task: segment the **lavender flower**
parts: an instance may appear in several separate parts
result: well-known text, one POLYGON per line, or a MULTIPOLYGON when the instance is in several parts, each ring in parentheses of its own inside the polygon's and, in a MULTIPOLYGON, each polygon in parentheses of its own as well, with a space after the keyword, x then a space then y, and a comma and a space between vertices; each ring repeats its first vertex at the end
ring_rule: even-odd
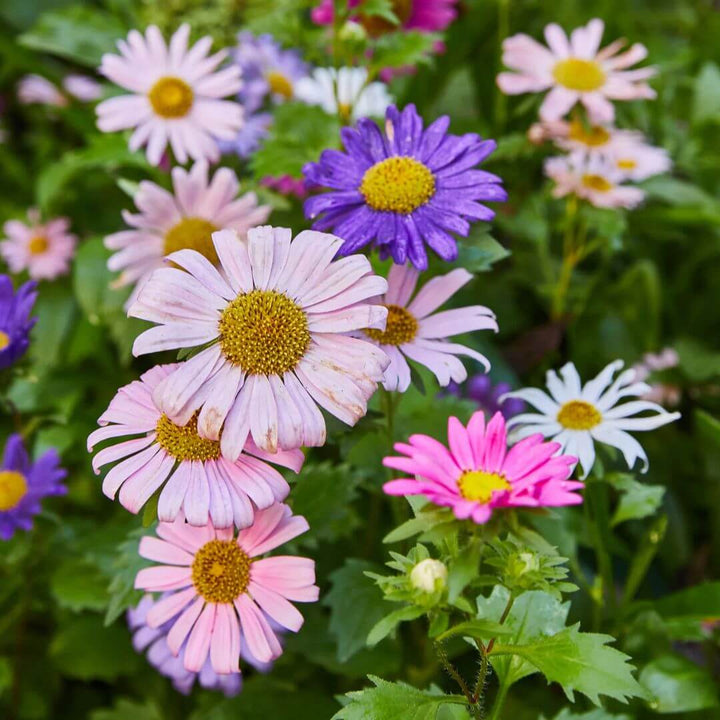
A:
POLYGON ((30 313, 37 297, 36 284, 33 280, 22 285, 15 294, 11 279, 6 275, 0 275, 0 371, 13 365, 26 352, 29 345, 29 333, 38 318, 30 318, 30 313))
POLYGON ((513 389, 507 382, 494 383, 487 374, 478 374, 471 377, 463 384, 450 383, 445 392, 458 397, 464 397, 477 403, 478 409, 483 411, 488 416, 493 416, 499 411, 507 420, 525 410, 525 403, 521 400, 511 398, 501 405, 499 398, 513 389))

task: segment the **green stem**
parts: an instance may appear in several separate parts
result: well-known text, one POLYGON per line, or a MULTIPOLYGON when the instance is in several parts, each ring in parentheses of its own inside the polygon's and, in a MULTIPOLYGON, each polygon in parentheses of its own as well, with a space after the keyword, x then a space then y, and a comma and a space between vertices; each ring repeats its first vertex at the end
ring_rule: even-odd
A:
MULTIPOLYGON (((510 16, 510 0, 498 0, 498 49, 500 50, 505 39, 509 36, 510 16)), ((495 109, 496 129, 499 135, 505 129, 507 118, 507 99, 504 93, 498 88, 496 88, 495 103, 495 109)), ((498 57, 501 57, 502 53, 499 50, 498 57)))
POLYGON ((578 249, 576 245, 576 237, 577 225, 576 221, 578 205, 578 198, 574 195, 569 195, 566 201, 565 210, 565 226, 563 240, 563 257, 560 271, 552 300, 551 317, 556 321, 561 319, 565 313, 567 295, 570 285, 573 271, 579 259, 578 249))
POLYGON ((591 531, 595 550, 598 569, 602 582, 602 595, 611 613, 616 609, 617 601, 614 584, 614 576, 611 555, 606 541, 611 535, 609 514, 608 510, 609 502, 607 488, 607 484, 603 481, 592 479, 586 485, 586 501, 591 523, 591 531))
POLYGON ((475 704, 474 698, 462 676, 450 661, 446 651, 442 643, 436 640, 433 644, 436 654, 442 666, 445 670, 455 681, 471 707, 475 704))
POLYGON ((490 713, 487 720, 499 720, 501 716, 500 714, 506 699, 509 688, 509 685, 501 683, 490 713))
MULTIPOLYGON (((500 625, 504 624, 511 610, 514 603, 515 597, 512 593, 508 600, 501 616, 499 620, 500 625)), ((492 638, 489 642, 486 649, 487 655, 491 653, 496 641, 496 638, 492 638)))
POLYGON ((629 571, 621 602, 623 608, 632 601, 641 585, 666 533, 668 521, 667 515, 661 514, 652 524, 644 536, 637 553, 633 559, 629 571))

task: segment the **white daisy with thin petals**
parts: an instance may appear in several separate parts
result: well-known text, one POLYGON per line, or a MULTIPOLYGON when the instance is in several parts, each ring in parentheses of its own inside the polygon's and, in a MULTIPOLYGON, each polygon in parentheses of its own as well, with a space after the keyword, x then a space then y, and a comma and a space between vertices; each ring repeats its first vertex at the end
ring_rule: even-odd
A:
POLYGON ((251 192, 237 198, 240 185, 236 174, 228 168, 219 168, 209 180, 207 162, 197 161, 189 171, 177 166, 172 171, 173 193, 152 182, 142 181, 134 198, 139 213, 135 214, 123 210, 123 220, 132 228, 112 234, 105 238, 106 247, 117 252, 108 260, 108 269, 121 272, 116 282, 119 287, 135 283, 138 290, 151 271, 163 265, 163 257, 175 251, 188 248, 198 251, 216 265, 218 260, 211 238, 212 233, 222 228, 234 230, 243 240, 250 228, 265 222, 272 209, 266 205, 258 205, 257 196, 251 192))
POLYGON ((118 41, 120 55, 108 54, 103 55, 100 71, 108 79, 133 93, 108 99, 97 106, 98 126, 105 133, 134 128, 129 144, 131 151, 147 145, 147 158, 154 166, 159 163, 168 141, 178 162, 185 163, 189 158, 215 160, 219 158, 217 140, 232 140, 241 128, 243 121, 243 109, 239 103, 221 99, 238 93, 242 85, 240 70, 234 65, 216 70, 227 54, 225 50, 208 56, 212 42, 211 37, 204 37, 188 49, 189 26, 185 23, 173 34, 168 45, 155 25, 149 26, 144 35, 133 29, 125 40, 118 41))
POLYGON ((630 469, 639 458, 643 463, 642 473, 648 469, 647 455, 640 444, 626 431, 646 431, 655 429, 678 419, 681 413, 670 413, 655 403, 640 399, 617 404, 623 398, 642 397, 651 389, 645 382, 638 382, 635 369, 630 368, 613 377, 625 364, 619 360, 609 364, 592 380, 583 385, 574 364, 569 362, 560 369, 560 377, 552 370, 547 373, 548 394, 536 388, 527 388, 505 394, 501 399, 518 398, 538 409, 539 413, 525 413, 515 416, 508 421, 508 427, 515 428, 512 434, 514 442, 539 432, 561 444, 561 453, 577 456, 583 469, 583 478, 587 476, 595 462, 595 442, 604 443, 620 449, 630 469), (654 414, 635 417, 645 411, 654 414))
POLYGON ((612 100, 653 99, 657 93, 645 82, 657 72, 652 66, 631 70, 632 66, 646 58, 648 49, 636 42, 626 52, 620 53, 625 43, 621 39, 599 50, 604 28, 604 22, 594 18, 586 26, 577 28, 568 37, 562 28, 553 22, 545 28, 546 47, 522 32, 503 41, 503 63, 514 72, 501 72, 496 81, 503 92, 510 95, 550 90, 540 107, 540 118, 545 121, 559 120, 567 114, 578 101, 583 104, 595 123, 612 123, 615 114, 612 100))
POLYGON ((443 387, 452 382, 463 382, 467 377, 467 372, 458 355, 471 357, 484 365, 488 371, 491 365, 485 356, 464 345, 448 342, 447 337, 476 330, 499 330, 494 313, 486 307, 479 305, 434 312, 474 276, 463 269, 456 269, 445 275, 433 278, 423 286, 411 301, 420 274, 411 264, 401 265, 393 264, 388 275, 388 291, 380 300, 389 311, 385 330, 368 329, 364 332, 387 353, 391 360, 383 378, 383 384, 386 390, 404 392, 410 386, 411 372, 406 357, 430 369, 443 387))
POLYGON ((367 257, 355 255, 333 260, 344 241, 330 234, 304 230, 293 240, 289 229, 264 226, 249 230, 247 242, 242 242, 233 231, 225 230, 212 234, 221 271, 195 250, 180 250, 167 258, 182 269, 168 267, 154 271, 139 293, 128 314, 158 324, 137 337, 132 351, 138 355, 164 350, 206 346, 159 384, 153 393, 156 404, 175 424, 186 425, 198 409, 197 428, 201 437, 221 441, 222 454, 231 461, 238 457, 249 435, 260 448, 269 452, 324 444, 327 429, 318 405, 351 426, 365 414, 368 402, 390 361, 382 350, 366 340, 347 336, 355 330, 386 327, 387 308, 368 301, 388 290, 386 280, 374 274, 367 257))

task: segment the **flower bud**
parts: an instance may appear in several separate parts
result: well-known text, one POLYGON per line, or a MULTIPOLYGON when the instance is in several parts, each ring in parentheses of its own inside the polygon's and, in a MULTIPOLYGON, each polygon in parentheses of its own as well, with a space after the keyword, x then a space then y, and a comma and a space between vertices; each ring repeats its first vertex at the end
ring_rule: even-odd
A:
POLYGON ((410 579, 412 584, 416 589, 421 590, 427 593, 431 593, 435 591, 438 584, 440 589, 445 587, 448 575, 447 567, 440 561, 432 558, 428 558, 421 561, 415 565, 410 574, 410 579), (439 584, 435 581, 441 580, 439 584))
POLYGON ((359 23, 352 21, 348 21, 339 29, 338 38, 343 42, 361 43, 367 40, 367 33, 364 27, 359 23))

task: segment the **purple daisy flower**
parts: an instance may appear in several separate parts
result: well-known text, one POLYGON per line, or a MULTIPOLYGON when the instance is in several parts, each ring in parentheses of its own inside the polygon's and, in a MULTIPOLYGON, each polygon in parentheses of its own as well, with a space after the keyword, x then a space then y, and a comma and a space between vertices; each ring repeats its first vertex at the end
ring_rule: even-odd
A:
POLYGON ((514 399, 507 399, 504 404, 500 402, 500 397, 511 391, 512 387, 506 382, 494 383, 487 374, 478 374, 471 377, 463 384, 451 383, 446 390, 447 393, 458 397, 464 397, 475 402, 486 415, 492 416, 499 412, 504 416, 506 420, 524 411, 526 405, 522 400, 514 399))
POLYGON ((243 86, 237 97, 245 107, 247 112, 255 112, 268 97, 274 102, 283 102, 292 98, 295 94, 295 83, 308 74, 308 67, 297 50, 283 49, 270 33, 256 36, 246 30, 238 34, 238 47, 232 51, 233 57, 242 72, 243 86))
POLYGON ((378 246, 383 257, 391 256, 397 265, 410 261, 419 271, 427 268, 426 244, 444 260, 455 260, 458 252, 456 240, 450 233, 467 236, 471 221, 492 219, 495 213, 477 201, 504 201, 508 197, 498 176, 473 168, 488 157, 496 147, 495 141, 482 139, 475 133, 458 136, 448 134, 449 118, 443 115, 426 128, 412 103, 401 112, 393 105, 387 109, 384 135, 372 120, 363 117, 355 128, 342 128, 341 135, 346 152, 330 149, 324 150, 318 163, 309 163, 302 169, 307 179, 332 191, 307 199, 304 206, 306 216, 314 221, 313 227, 318 230, 331 230, 345 241, 341 253, 352 253, 370 243, 378 246))
MULTIPOLYGON (((209 656, 199 672, 188 671, 184 666, 185 644, 180 650, 177 656, 173 655, 167 643, 167 636, 175 622, 174 617, 155 629, 147 625, 147 616, 154 604, 152 595, 145 595, 136 607, 128 610, 127 615, 128 626, 133 634, 133 645, 136 651, 141 653, 147 650, 146 656, 151 665, 162 675, 171 679, 176 690, 185 695, 189 694, 196 680, 204 689, 220 691, 227 697, 238 695, 242 689, 242 676, 240 672, 223 675, 214 672, 209 656)), ((241 641, 241 657, 260 672, 268 672, 272 666, 272 662, 262 663, 247 652, 247 643, 241 641)), ((169 595, 165 592, 160 599, 169 595)))
POLYGON ((40 512, 40 501, 46 496, 66 494, 67 489, 61 482, 67 475, 66 471, 59 467, 60 457, 55 449, 49 449, 36 462, 32 463, 23 444, 21 436, 13 433, 7 440, 0 472, 0 540, 10 540, 17 528, 28 531, 32 528, 33 516, 40 512))
POLYGON ((242 158, 246 158, 253 154, 261 145, 263 140, 267 137, 269 128, 273 119, 271 113, 257 113, 245 116, 244 124, 234 139, 227 141, 218 140, 218 146, 222 154, 233 152, 242 158))
POLYGON ((22 285, 15 294, 11 278, 6 275, 0 275, 0 371, 14 364, 26 351, 29 345, 29 332, 37 320, 29 316, 37 296, 35 281, 30 281, 22 285))

